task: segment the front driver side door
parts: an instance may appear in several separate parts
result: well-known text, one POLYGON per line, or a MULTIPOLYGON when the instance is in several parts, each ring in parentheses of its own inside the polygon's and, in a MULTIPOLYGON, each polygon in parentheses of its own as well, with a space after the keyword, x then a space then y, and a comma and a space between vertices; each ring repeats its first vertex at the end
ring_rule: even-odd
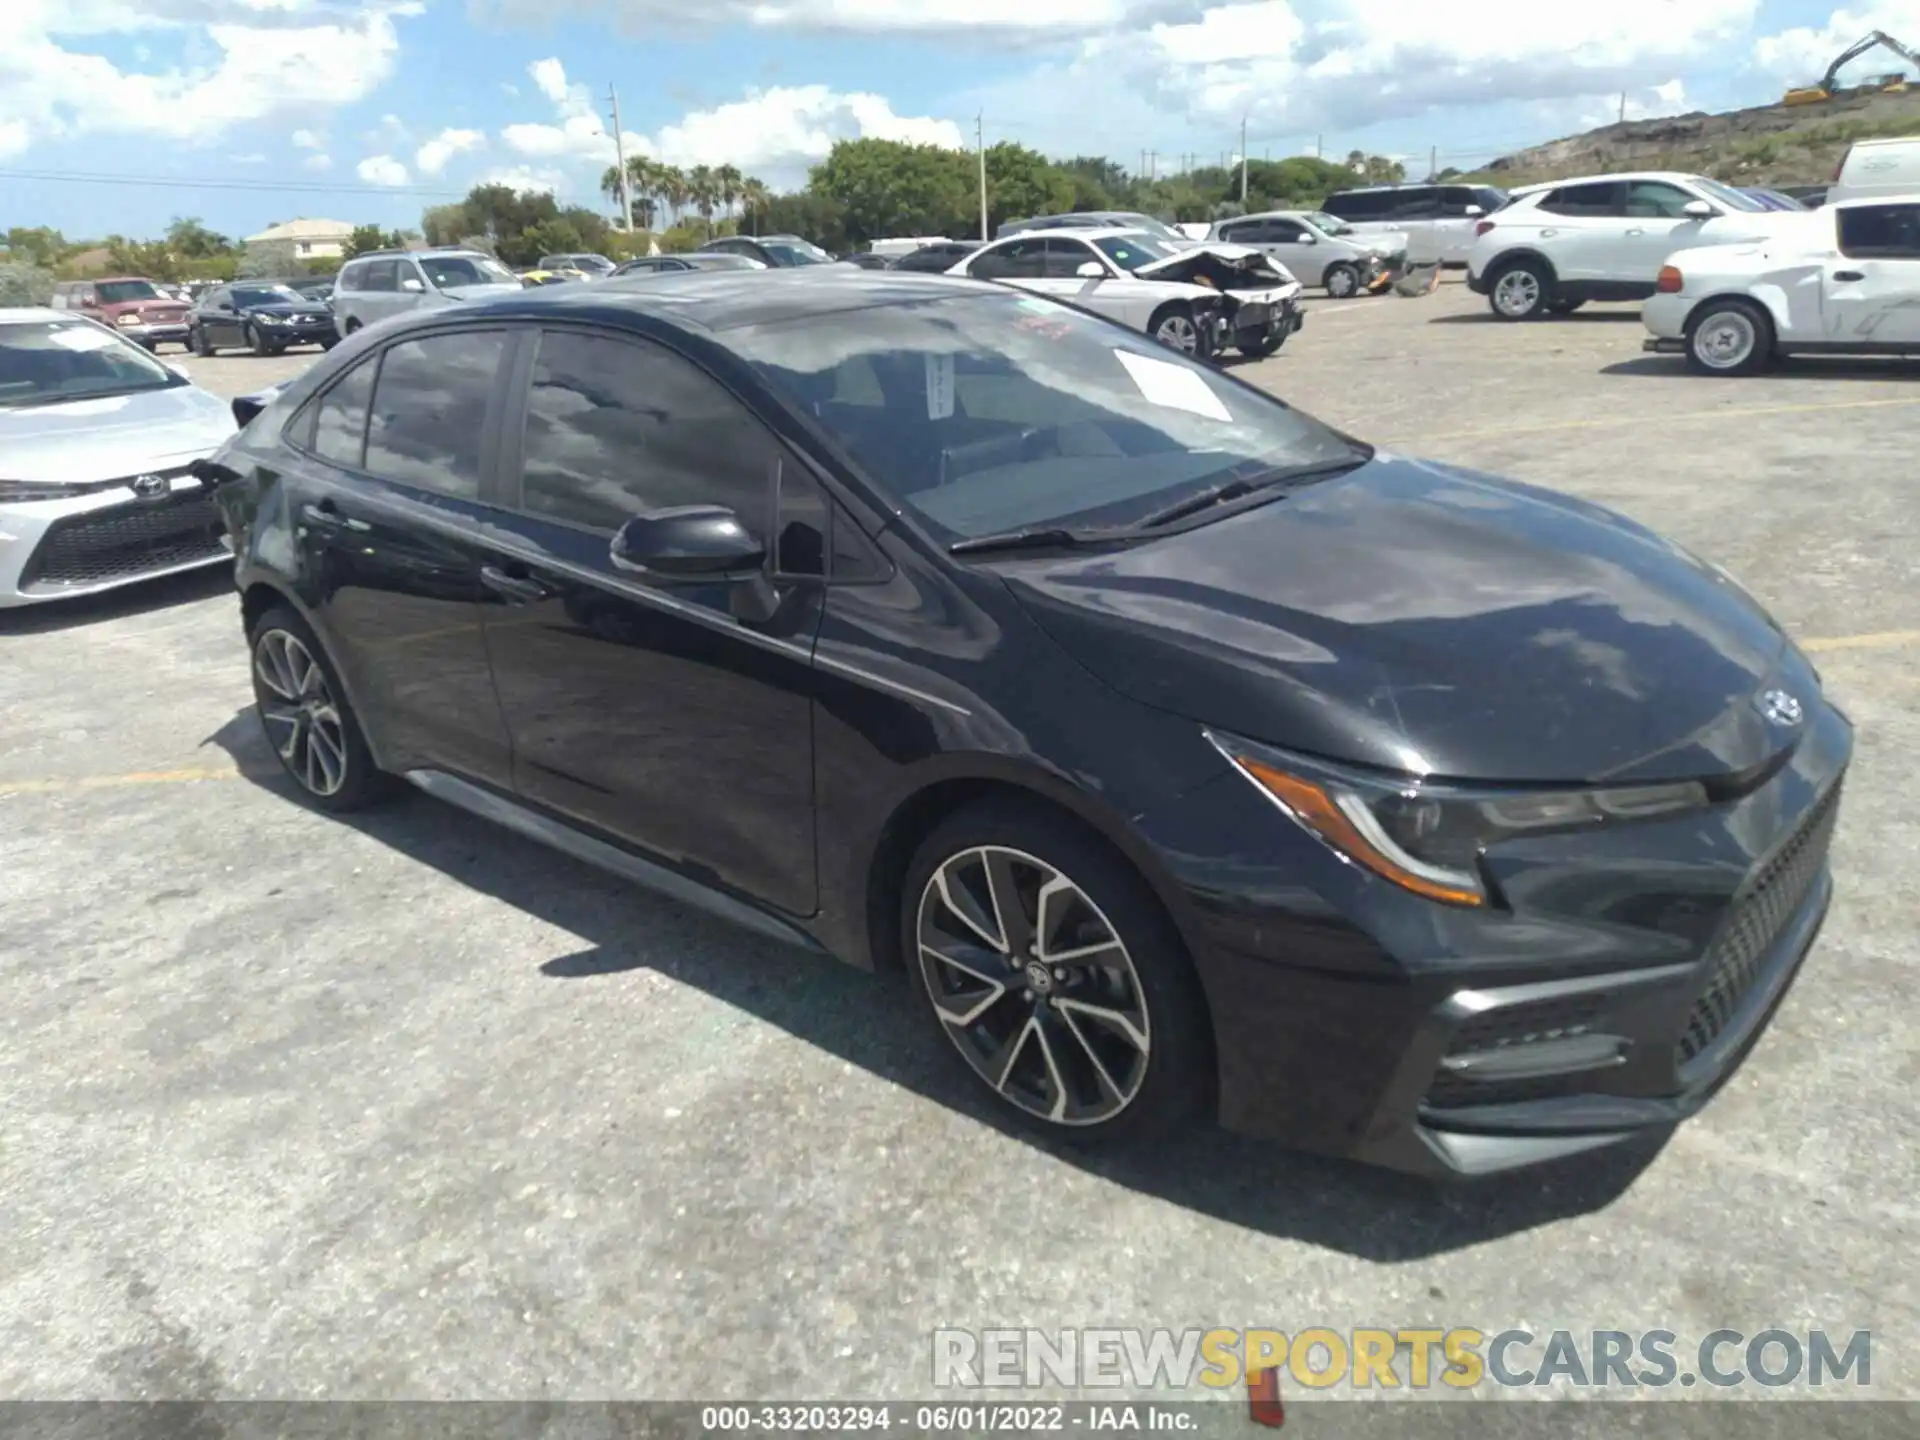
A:
POLYGON ((1620 241, 1621 264, 1612 279, 1653 287, 1662 267, 1673 252, 1700 243, 1701 219, 1687 216, 1685 206, 1703 198, 1666 182, 1642 180, 1626 182, 1624 200, 1624 225, 1620 241))
MULTIPOLYGON (((503 462, 506 504, 514 513, 493 564, 519 603, 489 618, 488 644, 513 746, 515 788, 528 800, 649 852, 683 872, 805 916, 816 909, 812 772, 812 649, 822 601, 821 582, 769 574, 780 603, 768 617, 736 618, 736 586, 722 582, 670 585, 615 568, 608 551, 616 529, 642 511, 699 503, 726 505, 771 549, 783 449, 740 400, 683 356, 638 339, 557 327, 527 337, 511 384, 525 413, 510 418, 503 462)), ((812 483, 789 460, 785 484, 812 483)))

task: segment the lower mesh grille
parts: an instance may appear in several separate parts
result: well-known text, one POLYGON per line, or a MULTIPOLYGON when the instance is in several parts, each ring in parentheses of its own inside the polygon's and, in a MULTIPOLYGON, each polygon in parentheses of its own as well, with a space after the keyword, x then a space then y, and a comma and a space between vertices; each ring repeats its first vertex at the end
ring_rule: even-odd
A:
POLYGON ((1765 863, 1737 898, 1709 949, 1705 969, 1707 978, 1689 1013, 1686 1029, 1678 1045, 1678 1059, 1683 1066, 1711 1046, 1741 1005, 1759 975, 1768 951, 1805 899, 1825 862, 1838 812, 1839 786, 1835 786, 1814 808, 1796 833, 1765 863))
MULTIPOLYGON (((1498 1050, 1525 1043, 1580 1034, 1592 1026, 1601 1013, 1604 996, 1588 994, 1558 997, 1534 1003, 1500 1007, 1471 1017, 1458 1028, 1448 1046, 1448 1055, 1461 1055, 1498 1050)), ((1443 1070, 1437 1074, 1426 1096, 1427 1105, 1439 1108, 1473 1105, 1515 1103, 1564 1093, 1584 1078, 1580 1075, 1532 1077, 1508 1080, 1478 1080, 1443 1070)))
POLYGON ((225 555, 220 538, 224 526, 207 492, 196 489, 176 492, 165 498, 93 511, 57 520, 51 525, 27 565, 21 581, 21 588, 45 590, 109 583, 225 555))

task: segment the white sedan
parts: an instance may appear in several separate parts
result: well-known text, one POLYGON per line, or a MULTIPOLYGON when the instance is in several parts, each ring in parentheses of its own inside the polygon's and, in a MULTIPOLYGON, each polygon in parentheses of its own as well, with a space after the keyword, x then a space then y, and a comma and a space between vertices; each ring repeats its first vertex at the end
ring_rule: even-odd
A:
POLYGON ((1920 354, 1920 194, 1847 201, 1802 215, 1778 214, 1775 231, 1764 240, 1679 250, 1670 255, 1657 280, 1657 291, 1643 306, 1647 350, 1685 354, 1691 370, 1714 375, 1754 374, 1778 356, 1787 353, 1920 354))
POLYGON ((1204 359, 1232 348, 1253 359, 1273 354, 1303 323, 1302 287, 1285 268, 1250 247, 1207 243, 1178 250, 1146 232, 1115 227, 1027 231, 982 247, 946 273, 1002 282, 1080 306, 1141 331, 1171 347, 1204 359))

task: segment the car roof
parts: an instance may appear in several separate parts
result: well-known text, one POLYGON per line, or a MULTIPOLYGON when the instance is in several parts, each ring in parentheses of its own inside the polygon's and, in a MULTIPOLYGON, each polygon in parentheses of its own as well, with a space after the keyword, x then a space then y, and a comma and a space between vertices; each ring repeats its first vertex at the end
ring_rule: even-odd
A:
POLYGON ((1908 192, 1891 195, 1867 195, 1847 197, 1837 201, 1830 202, 1821 208, 1826 209, 1848 209, 1866 206, 1897 204, 1920 204, 1920 192, 1908 192))
POLYGON ((1077 239, 1083 241, 1146 233, 1134 225, 1097 225, 1093 226, 1052 226, 1027 229, 998 238, 1005 241, 1052 237, 1077 239))
POLYGON ((75 318, 72 312, 55 310, 47 307, 0 307, 0 324, 27 323, 75 318))
MULTIPOLYGON (((864 269, 854 266, 774 268, 745 277, 732 270, 674 272, 627 287, 618 278, 581 286, 559 286, 462 305, 460 315, 544 316, 559 313, 620 323, 623 316, 647 316, 671 328, 717 332, 752 325, 815 317, 965 295, 1002 297, 1010 293, 1004 286, 933 274, 864 269)), ((414 312, 413 324, 445 323, 449 314, 444 309, 414 312)), ((383 330, 409 324, 408 316, 382 322, 383 330)))
POLYGON ((1650 180, 1692 182, 1710 178, 1694 172, 1666 171, 1625 171, 1567 177, 1515 187, 1508 193, 1516 199, 1551 189, 1578 184, 1592 184, 1621 181, 1650 180))

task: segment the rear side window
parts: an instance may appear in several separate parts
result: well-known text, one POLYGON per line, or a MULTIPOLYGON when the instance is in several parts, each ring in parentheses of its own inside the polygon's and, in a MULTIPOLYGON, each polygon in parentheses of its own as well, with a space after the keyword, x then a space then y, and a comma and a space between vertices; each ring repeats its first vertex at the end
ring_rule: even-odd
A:
POLYGON ((1044 270, 1044 240, 1014 242, 1000 246, 979 256, 968 269, 972 278, 987 279, 1041 278, 1044 270))
POLYGON ((399 273, 398 261, 390 260, 367 262, 355 288, 364 291, 379 291, 390 292, 398 289, 399 273))
POLYGON ((1319 208, 1340 219, 1349 221, 1372 220, 1385 215, 1391 195, 1387 192, 1345 192, 1330 196, 1319 208))
POLYGON ((377 360, 376 356, 356 365, 332 385, 319 399, 314 407, 313 428, 306 440, 313 453, 319 458, 332 464, 356 470, 362 467, 369 406, 373 391, 377 360))
POLYGON ((1920 260, 1920 204, 1907 203, 1850 207, 1838 211, 1839 246, 1842 252, 1850 257, 1920 260))
POLYGON ((679 356, 643 343, 560 331, 542 333, 525 414, 520 509, 545 518, 611 532, 642 511, 689 504, 718 504, 733 509, 751 534, 766 539, 777 443, 744 406, 715 381, 679 356))
POLYGON ((464 500, 478 500, 481 487, 481 442, 495 381, 505 361, 507 337, 500 331, 465 331, 401 342, 383 351, 368 423, 364 469, 377 476, 464 500))
POLYGON ((1618 198, 1620 188, 1615 182, 1602 182, 1560 187, 1549 192, 1538 204, 1539 209, 1554 214, 1572 217, 1614 216, 1619 214, 1618 198))
POLYGON ((1449 213, 1443 202, 1441 189, 1433 187, 1412 187, 1390 193, 1385 197, 1389 203, 1385 209, 1385 218, 1396 221, 1438 219, 1449 213))

